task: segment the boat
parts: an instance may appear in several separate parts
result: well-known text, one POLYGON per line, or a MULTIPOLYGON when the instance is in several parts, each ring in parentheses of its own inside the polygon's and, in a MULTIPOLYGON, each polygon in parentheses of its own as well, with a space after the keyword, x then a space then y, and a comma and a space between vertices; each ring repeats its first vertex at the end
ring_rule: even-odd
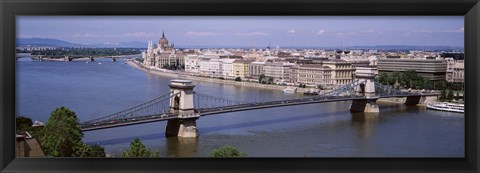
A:
POLYGON ((438 110, 442 111, 446 111, 460 113, 464 113, 464 105, 462 104, 456 104, 443 102, 441 103, 431 104, 427 105, 427 108, 430 109, 438 110))
POLYGON ((296 92, 296 88, 286 87, 288 88, 283 89, 282 91, 285 93, 295 93, 296 92))

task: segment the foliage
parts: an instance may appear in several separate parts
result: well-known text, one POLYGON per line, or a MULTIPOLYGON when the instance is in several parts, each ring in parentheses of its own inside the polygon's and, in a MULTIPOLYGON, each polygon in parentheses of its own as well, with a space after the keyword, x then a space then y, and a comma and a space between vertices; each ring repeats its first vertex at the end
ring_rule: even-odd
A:
POLYGON ((306 88, 306 84, 304 84, 300 83, 299 86, 301 88, 306 88))
POLYGON ((447 93, 446 89, 442 89, 444 90, 441 90, 441 93, 439 99, 441 100, 445 100, 447 97, 447 93))
POLYGON ((122 157, 159 157, 159 152, 152 151, 151 149, 147 149, 143 143, 137 138, 136 138, 131 142, 130 147, 130 148, 122 153, 122 157))
POLYGON ((39 140, 46 154, 50 156, 59 157, 69 157, 74 156, 74 148, 81 144, 81 140, 83 136, 83 133, 79 125, 78 118, 74 112, 64 107, 61 107, 54 110, 51 114, 49 119, 42 130, 39 140))
POLYGON ((161 67, 165 69, 170 69, 170 64, 166 63, 161 67))
POLYGON ((81 140, 83 136, 83 133, 79 125, 78 119, 75 113, 67 108, 61 107, 54 110, 51 114, 47 122, 43 128, 36 135, 45 152, 48 156, 57 157, 105 157, 105 152, 103 147, 97 145, 91 146, 84 144, 81 140))
POLYGON ((143 63, 144 61, 144 59, 142 58, 135 58, 136 61, 143 63))
POLYGON ((19 132, 30 131, 31 129, 31 125, 32 127, 33 123, 31 119, 27 117, 19 116, 20 117, 16 117, 16 131, 19 132))
POLYGON ((448 100, 452 100, 454 96, 453 91, 452 90, 448 90, 447 100, 448 98, 448 100))
POLYGON ((265 80, 264 80, 266 76, 263 74, 262 73, 259 77, 259 83, 265 84, 264 83, 265 80))
POLYGON ((82 143, 76 146, 75 147, 75 152, 74 156, 79 157, 105 157, 106 155, 104 149, 104 148, 99 145, 88 146, 87 144, 82 143))
POLYGON ((236 77, 235 80, 236 81, 242 81, 240 77, 236 77))
POLYGON ((262 73, 259 77, 259 83, 266 84, 273 84, 273 78, 265 75, 263 74, 262 73))
POLYGON ((210 154, 210 157, 246 157, 247 155, 247 154, 241 151, 237 148, 233 146, 225 146, 217 149, 213 149, 210 154))
POLYGON ((396 72, 390 73, 380 72, 376 79, 379 82, 385 85, 393 85, 398 89, 408 88, 417 89, 424 89, 433 90, 431 89, 440 90, 449 89, 458 90, 462 90, 463 85, 460 83, 449 83, 444 80, 438 81, 432 81, 419 75, 413 70, 402 72, 396 72), (398 82, 398 86, 395 86, 395 82, 398 82))

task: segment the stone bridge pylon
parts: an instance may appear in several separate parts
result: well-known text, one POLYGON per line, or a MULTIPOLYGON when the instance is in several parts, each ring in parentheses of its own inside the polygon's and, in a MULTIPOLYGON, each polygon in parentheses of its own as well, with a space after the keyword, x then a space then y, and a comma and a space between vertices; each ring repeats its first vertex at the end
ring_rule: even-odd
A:
POLYGON ((198 137, 198 130, 196 126, 196 121, 200 116, 195 113, 193 89, 195 87, 190 80, 172 80, 170 84, 169 84, 171 92, 172 97, 170 99, 170 113, 178 113, 178 117, 173 119, 168 120, 165 132, 166 136, 191 137, 198 137))
POLYGON ((361 95, 365 96, 365 99, 356 99, 352 100, 352 105, 351 103, 350 111, 355 112, 379 112, 379 108, 376 102, 379 98, 375 90, 375 79, 376 75, 377 67, 373 66, 368 66, 364 67, 357 67, 355 74, 355 77, 360 84, 355 87, 355 92, 357 95, 361 95))

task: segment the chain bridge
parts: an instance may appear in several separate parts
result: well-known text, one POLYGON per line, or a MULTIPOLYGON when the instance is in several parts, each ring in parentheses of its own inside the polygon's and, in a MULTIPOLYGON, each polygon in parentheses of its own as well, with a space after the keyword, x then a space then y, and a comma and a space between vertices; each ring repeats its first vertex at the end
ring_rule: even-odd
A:
POLYGON ((302 98, 278 100, 251 102, 243 102, 236 100, 231 100, 199 93, 193 91, 194 85, 188 80, 172 80, 170 86, 170 92, 140 104, 112 114, 83 122, 81 124, 82 131, 89 131, 124 126, 147 123, 159 121, 168 121, 165 133, 167 136, 194 137, 198 136, 198 130, 196 126, 196 119, 205 116, 231 112, 286 106, 322 103, 326 102, 349 101, 353 101, 349 110, 359 112, 380 112, 376 100, 380 98, 403 97, 407 98, 405 104, 410 105, 414 105, 424 102, 426 96, 438 96, 438 94, 430 93, 414 93, 397 90, 390 86, 386 86, 374 81, 373 76, 368 76, 356 75, 357 78, 351 83, 340 86, 328 92, 313 96, 307 96, 302 98))

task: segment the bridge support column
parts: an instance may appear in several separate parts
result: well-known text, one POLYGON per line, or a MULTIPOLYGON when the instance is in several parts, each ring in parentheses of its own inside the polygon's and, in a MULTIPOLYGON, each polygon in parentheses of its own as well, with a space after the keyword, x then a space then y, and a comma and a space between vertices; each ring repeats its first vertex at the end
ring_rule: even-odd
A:
POLYGON ((378 99, 355 99, 354 101, 353 99, 350 109, 350 111, 355 112, 379 112, 379 108, 375 101, 378 99))
POLYGON ((198 118, 190 118, 188 119, 174 119, 168 120, 165 132, 166 136, 169 137, 175 136, 180 137, 188 138, 197 137, 199 136, 197 127, 196 126, 196 119, 198 118))
POLYGON ((405 105, 415 105, 419 104, 420 105, 424 105, 426 100, 426 97, 424 96, 407 96, 407 98, 405 102, 405 105))
POLYGON ((171 80, 170 88, 172 95, 170 102, 170 112, 178 114, 177 118, 168 120, 166 130, 165 132, 166 136, 175 136, 189 138, 198 136, 198 130, 196 126, 196 120, 200 116, 194 112, 193 91, 194 86, 190 80, 171 80))

